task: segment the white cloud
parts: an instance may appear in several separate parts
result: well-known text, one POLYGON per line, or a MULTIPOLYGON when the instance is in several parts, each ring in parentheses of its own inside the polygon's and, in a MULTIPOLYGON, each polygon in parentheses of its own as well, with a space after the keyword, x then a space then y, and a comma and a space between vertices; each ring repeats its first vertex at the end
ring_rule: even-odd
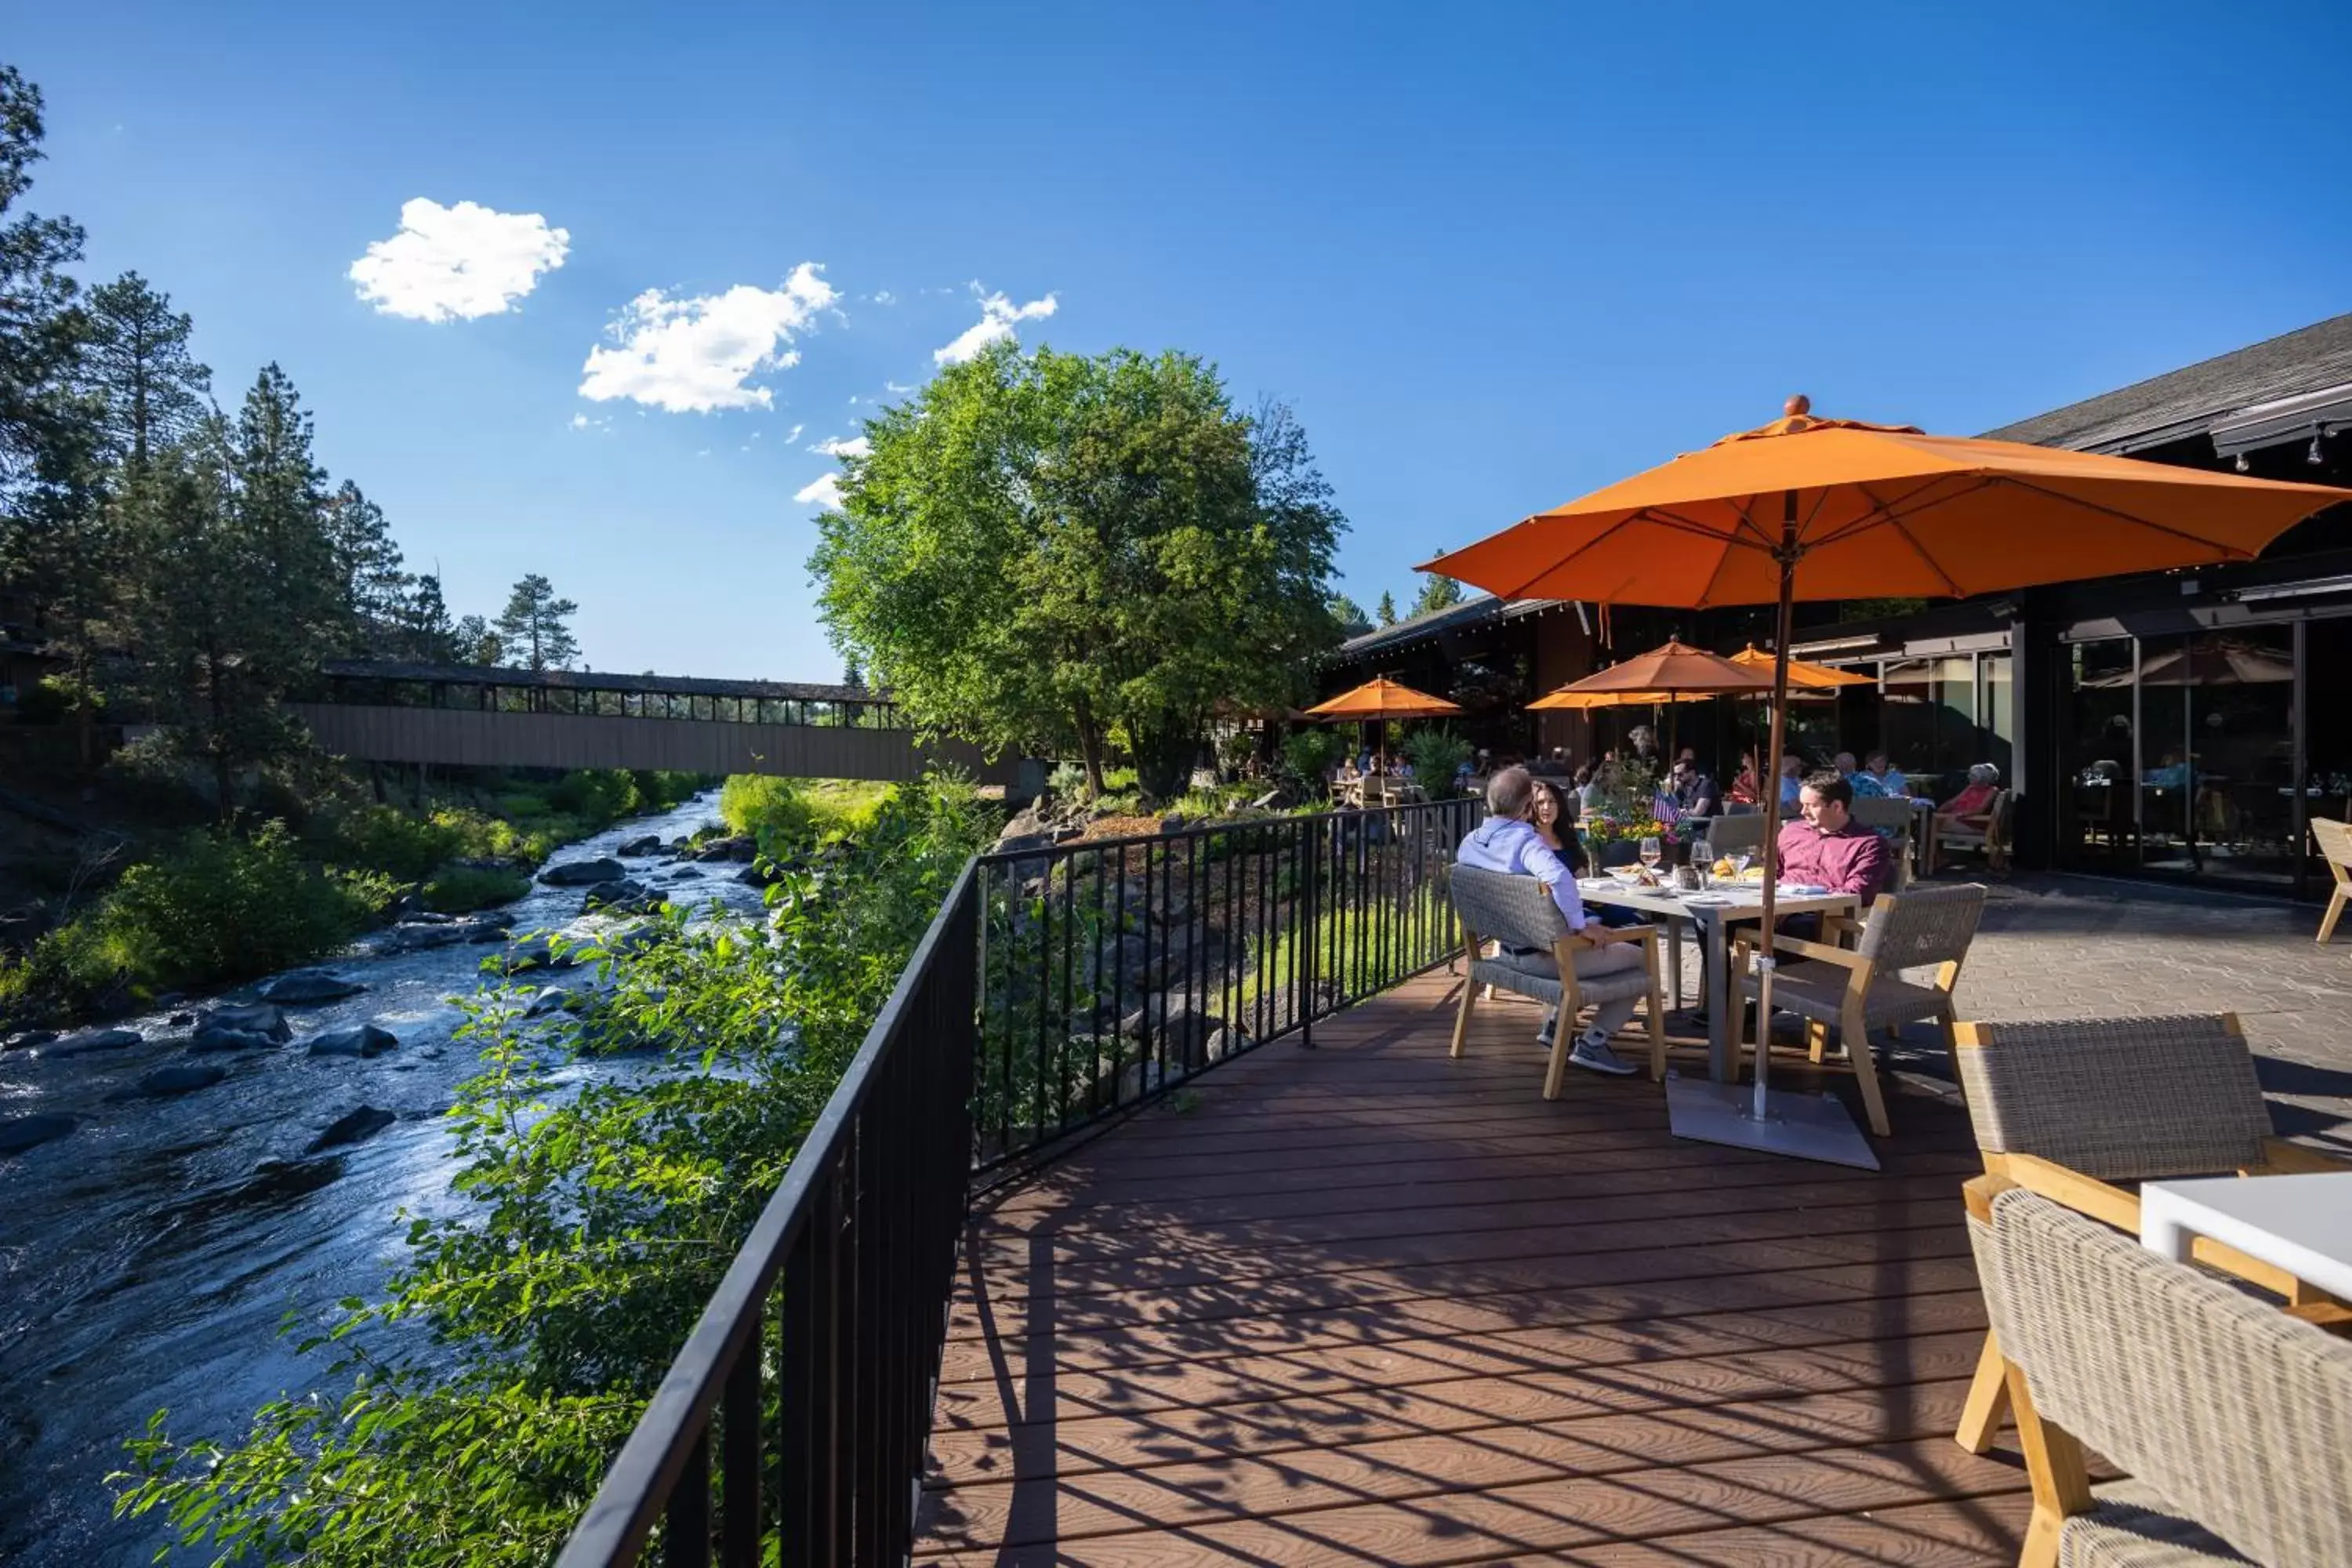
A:
MULTIPOLYGON (((796 442, 803 432, 804 425, 800 423, 794 423, 785 438, 787 444, 796 442)), ((754 439, 758 439, 759 432, 754 432, 754 439)))
POLYGON ((852 438, 826 437, 810 447, 810 451, 831 457, 862 458, 870 455, 871 446, 869 438, 860 436, 852 438))
POLYGON ((887 289, 882 289, 877 291, 868 297, 872 303, 882 306, 892 306, 898 302, 898 297, 887 289))
POLYGON ((838 297, 817 264, 804 262, 774 291, 740 284, 720 294, 672 300, 658 289, 647 289, 628 303, 610 331, 618 346, 593 348, 584 365, 579 394, 596 402, 624 397, 676 413, 772 405, 769 389, 748 384, 761 371, 791 368, 801 355, 786 345, 838 297))
POLYGON ((569 232, 548 225, 541 214, 504 214, 467 200, 448 207, 421 196, 402 205, 399 230, 390 238, 373 241, 347 271, 361 299, 373 302, 377 311, 436 323, 501 313, 532 290, 541 274, 561 267, 568 252, 569 232))
POLYGON ((898 383, 886 380, 886 390, 893 394, 904 395, 919 390, 918 385, 898 383))
POLYGON ((575 414, 571 420, 571 427, 574 429, 583 429, 589 427, 591 422, 585 414, 575 414))
POLYGON ((932 354, 936 363, 946 365, 968 362, 995 342, 1014 336, 1014 324, 1021 321, 1054 316, 1058 307, 1058 295, 1050 292, 1044 298, 1016 306, 1003 292, 985 293, 976 279, 969 287, 981 300, 982 320, 932 354))
POLYGON ((843 502, 839 487, 840 472, 828 472, 796 492, 793 499, 798 503, 816 506, 824 510, 838 510, 843 502))

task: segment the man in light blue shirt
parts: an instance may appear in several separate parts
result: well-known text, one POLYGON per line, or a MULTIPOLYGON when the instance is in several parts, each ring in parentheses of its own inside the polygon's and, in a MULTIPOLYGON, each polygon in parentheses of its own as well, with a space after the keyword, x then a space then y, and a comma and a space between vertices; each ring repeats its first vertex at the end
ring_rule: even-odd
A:
MULTIPOLYGON (((1574 879, 1558 849, 1535 825, 1535 792, 1531 776, 1524 767, 1508 767, 1496 773, 1487 787, 1488 817, 1463 841, 1456 852, 1456 863, 1502 874, 1532 876, 1553 899, 1572 932, 1582 933, 1588 921, 1574 879)), ((1579 1038, 1569 1058, 1573 1065, 1614 1076, 1627 1076, 1638 1070, 1609 1049, 1608 1039, 1631 1022, 1637 1004, 1631 998, 1597 1005, 1591 1024, 1579 1038)), ((1628 943, 1578 947, 1573 961, 1580 980, 1643 966, 1644 957, 1637 946, 1628 943)), ((1538 1031, 1538 1042, 1548 1052, 1559 1022, 1555 1008, 1538 1031)))

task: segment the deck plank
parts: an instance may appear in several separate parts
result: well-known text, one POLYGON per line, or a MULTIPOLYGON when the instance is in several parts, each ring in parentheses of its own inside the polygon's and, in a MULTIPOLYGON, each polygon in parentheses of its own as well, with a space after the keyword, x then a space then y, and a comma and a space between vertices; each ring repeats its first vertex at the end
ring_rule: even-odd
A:
POLYGON ((1532 1008, 1482 1008, 1465 1059, 1444 1054, 1456 993, 1440 972, 1318 1026, 1314 1048, 1284 1041, 1227 1064, 982 1205, 971 1222, 942 1366, 917 1554, 924 1562, 1053 1564, 1594 1563, 1614 1565, 1884 1563, 1938 1567, 2013 1562, 2028 1503, 2014 1455, 1969 1456, 1949 1439, 1985 1322, 1959 1216, 1958 1184, 1979 1165, 1958 1112, 1926 1096, 1901 1095, 1879 1175, 1673 1141, 1655 1085, 1575 1075, 1559 1102, 1541 1101, 1532 1008))

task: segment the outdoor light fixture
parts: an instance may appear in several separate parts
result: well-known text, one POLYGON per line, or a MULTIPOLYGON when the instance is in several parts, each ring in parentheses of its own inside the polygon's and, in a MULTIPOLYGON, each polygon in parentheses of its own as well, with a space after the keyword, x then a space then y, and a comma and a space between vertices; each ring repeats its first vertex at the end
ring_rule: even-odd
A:
POLYGON ((1881 639, 1876 636, 1863 636, 1792 645, 1790 650, 1793 655, 1807 656, 1837 650, 1876 647, 1881 639))
POLYGON ((2326 458, 2323 444, 2323 436, 2321 432, 2315 431, 2306 452, 2306 462, 2313 466, 2324 466, 2326 458))
POLYGON ((2249 588, 2239 591, 2234 596, 2240 603, 2247 603, 2352 592, 2352 574, 2271 586, 2249 588))
POLYGON ((2234 467, 2236 471, 2242 474, 2250 472, 2252 466, 2246 454, 2241 451, 2234 458, 2234 467))

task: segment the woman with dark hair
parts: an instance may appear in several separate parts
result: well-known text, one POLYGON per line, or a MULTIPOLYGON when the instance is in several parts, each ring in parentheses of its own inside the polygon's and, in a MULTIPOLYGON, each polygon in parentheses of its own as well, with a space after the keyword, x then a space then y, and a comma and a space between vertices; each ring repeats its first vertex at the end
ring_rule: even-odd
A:
POLYGON ((1581 839, 1575 827, 1579 811, 1557 782, 1539 776, 1534 778, 1533 825, 1547 845, 1580 877, 1586 872, 1581 839))

